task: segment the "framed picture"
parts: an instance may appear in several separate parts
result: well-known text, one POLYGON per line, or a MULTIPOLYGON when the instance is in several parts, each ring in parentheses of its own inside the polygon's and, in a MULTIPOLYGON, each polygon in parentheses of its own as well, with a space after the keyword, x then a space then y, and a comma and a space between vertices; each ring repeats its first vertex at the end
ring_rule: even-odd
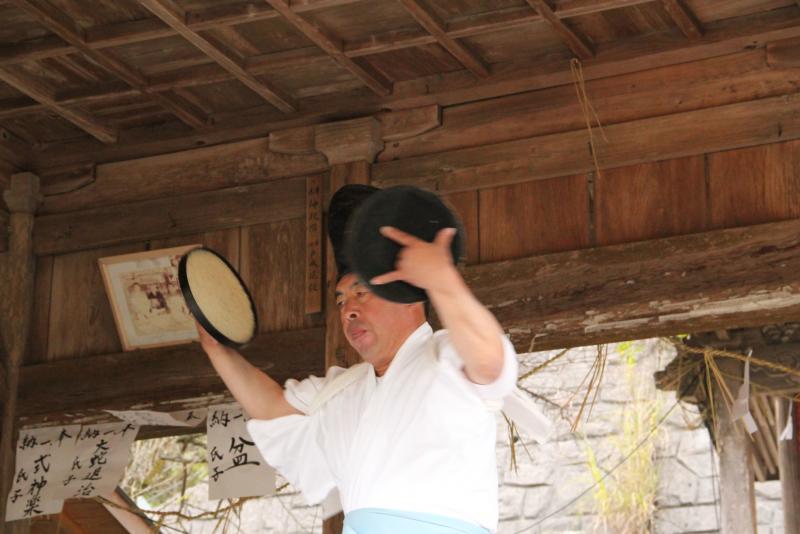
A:
POLYGON ((185 343, 197 339, 196 327, 183 298, 178 279, 178 263, 184 253, 201 245, 185 246, 102 258, 98 260, 104 283, 124 351, 185 343))

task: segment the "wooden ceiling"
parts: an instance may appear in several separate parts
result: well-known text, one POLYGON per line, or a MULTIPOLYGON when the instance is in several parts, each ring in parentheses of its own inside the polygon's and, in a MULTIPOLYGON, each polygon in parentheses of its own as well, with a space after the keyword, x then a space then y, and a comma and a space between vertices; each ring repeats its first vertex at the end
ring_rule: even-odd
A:
POLYGON ((87 161, 107 161, 262 135, 276 129, 431 103, 450 105, 571 82, 568 60, 581 57, 590 78, 610 76, 647 68, 654 64, 676 63, 730 53, 776 38, 800 35, 800 5, 794 0, 143 0, 0 0, 0 159, 19 169, 42 169, 65 153, 87 161))

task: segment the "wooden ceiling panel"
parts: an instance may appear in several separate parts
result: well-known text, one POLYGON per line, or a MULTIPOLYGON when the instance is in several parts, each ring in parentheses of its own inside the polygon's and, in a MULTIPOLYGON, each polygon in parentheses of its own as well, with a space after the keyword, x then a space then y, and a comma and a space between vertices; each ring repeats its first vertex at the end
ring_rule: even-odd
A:
POLYGON ((239 0, 179 0, 174 2, 183 9, 189 11, 199 11, 212 8, 216 8, 225 5, 232 5, 246 3, 256 3, 254 2, 243 2, 239 0))
POLYGON ((28 14, 14 6, 2 3, 0 9, 0 43, 6 44, 15 43, 37 39, 50 35, 50 32, 44 28, 36 21, 31 18, 28 14))
POLYGON ((402 28, 419 28, 419 24, 396 0, 368 0, 307 13, 303 16, 328 32, 331 36, 339 39, 344 42, 368 40, 371 36, 402 28))
POLYGON ((6 128, 17 136, 31 143, 51 143, 71 139, 86 138, 86 133, 59 116, 48 112, 40 112, 23 116, 3 119, 0 123, 0 128, 6 128))
MULTIPOLYGON (((507 31, 488 33, 465 38, 462 40, 466 44, 488 63, 501 63, 505 62, 518 63, 530 63, 533 58, 551 54, 566 53, 567 49, 562 41, 547 22, 538 20, 507 31)), ((569 59, 569 55, 565 55, 565 61, 569 59)))
POLYGON ((275 83, 285 88, 296 98, 302 98, 335 92, 346 92, 356 88, 363 87, 363 82, 357 78, 350 72, 332 60, 328 62, 320 62, 310 68, 288 68, 280 71, 270 72, 267 76, 275 83))
POLYGON ((239 51, 243 57, 313 46, 312 42, 284 20, 280 18, 257 21, 223 29, 214 30, 209 33, 218 35, 223 42, 231 44, 235 50, 239 51), (231 42, 231 36, 237 36, 241 39, 245 46, 231 42), (246 45, 252 47, 249 51, 246 45))
POLYGON ((446 21, 479 14, 491 11, 495 11, 513 8, 525 7, 527 4, 525 0, 426 0, 426 4, 430 6, 435 13, 442 19, 446 21))
POLYGON ((264 103, 263 99, 237 81, 232 80, 223 82, 184 89, 181 96, 186 96, 186 94, 194 95, 196 99, 209 107, 214 113, 229 112, 255 107, 264 103))
POLYGON ((675 27, 675 23, 661 4, 657 2, 634 6, 570 18, 563 22, 593 43, 598 44, 633 38, 643 35, 655 33, 675 27))
POLYGON ((704 23, 736 17, 754 14, 796 5, 795 0, 684 0, 685 5, 689 8, 700 21, 704 23))
POLYGON ((50 4, 63 13, 69 13, 71 19, 83 29, 121 22, 150 18, 150 14, 135 2, 130 1, 106 0, 49 0, 50 4))
POLYGON ((395 82, 412 79, 419 77, 460 70, 465 68, 437 43, 414 48, 402 49, 359 58, 381 72, 387 77, 395 82))
POLYGON ((113 53, 117 58, 131 66, 137 68, 146 76, 182 68, 212 62, 209 58, 187 41, 178 36, 169 37, 140 42, 114 48, 113 53))

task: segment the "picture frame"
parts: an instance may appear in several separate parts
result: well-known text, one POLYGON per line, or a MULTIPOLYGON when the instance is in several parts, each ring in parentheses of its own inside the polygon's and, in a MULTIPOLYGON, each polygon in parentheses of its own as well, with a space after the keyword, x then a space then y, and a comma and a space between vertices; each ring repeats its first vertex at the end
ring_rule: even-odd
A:
POLYGON ((178 263, 183 254, 202 245, 194 244, 184 246, 99 258, 98 263, 122 346, 125 351, 190 343, 198 338, 195 323, 182 296, 178 276, 178 263))

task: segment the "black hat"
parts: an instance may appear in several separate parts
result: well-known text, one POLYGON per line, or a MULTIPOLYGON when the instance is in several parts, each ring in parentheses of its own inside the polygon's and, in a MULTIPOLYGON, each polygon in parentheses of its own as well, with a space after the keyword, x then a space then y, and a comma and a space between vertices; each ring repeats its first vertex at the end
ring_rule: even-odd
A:
POLYGON ((337 272, 337 281, 353 270, 345 253, 345 232, 347 224, 353 213, 366 199, 381 190, 371 186, 360 184, 348 184, 337 190, 331 198, 328 211, 328 234, 334 250, 337 272))
POLYGON ((436 194, 412 186, 398 186, 374 192, 365 197, 348 222, 345 233, 346 257, 352 269, 375 294, 385 299, 402 303, 410 303, 428 300, 426 292, 422 289, 401 281, 377 285, 370 285, 368 281, 377 276, 394 270, 397 256, 402 246, 379 233, 382 226, 391 226, 429 242, 433 241, 437 233, 444 228, 456 228, 457 232, 451 244, 453 263, 457 263, 463 254, 464 236, 463 228, 457 217, 436 194))

